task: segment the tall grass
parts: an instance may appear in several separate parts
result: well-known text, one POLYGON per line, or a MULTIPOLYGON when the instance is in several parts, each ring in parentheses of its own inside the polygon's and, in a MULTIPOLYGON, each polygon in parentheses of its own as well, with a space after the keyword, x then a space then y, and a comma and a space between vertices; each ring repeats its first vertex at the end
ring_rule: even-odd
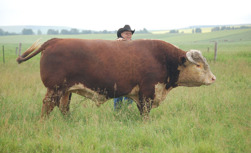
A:
MULTIPOLYGON (((134 37, 139 37, 146 38, 151 36, 155 39, 162 39, 166 41, 173 42, 181 48, 187 50, 192 49, 200 49, 207 58, 209 62, 212 72, 216 75, 217 79, 216 83, 210 86, 194 87, 196 88, 179 87, 172 90, 165 100, 158 108, 152 109, 149 120, 145 121, 141 118, 135 104, 129 109, 125 105, 120 111, 113 111, 113 100, 109 101, 98 108, 93 102, 83 97, 73 94, 72 101, 70 107, 72 113, 68 116, 63 116, 57 107, 51 114, 49 118, 45 120, 40 119, 42 100, 46 91, 40 79, 39 66, 39 56, 19 65, 15 61, 16 56, 13 48, 20 42, 23 42, 24 47, 28 48, 31 43, 37 39, 37 36, 20 36, 0 37, 0 45, 6 45, 6 64, 3 64, 0 58, 0 152, 102 152, 193 152, 197 153, 206 152, 210 153, 213 152, 251 152, 250 135, 250 130, 251 72, 251 38, 244 33, 250 33, 250 31, 239 30, 239 32, 229 32, 209 33, 198 35, 188 34, 172 35, 139 35, 134 37), (213 62, 213 40, 217 40, 219 43, 217 62, 213 62), (207 53, 207 47, 211 48, 207 53)), ((93 38, 111 39, 111 35, 92 35, 93 38)), ((50 37, 45 36, 44 41, 50 37)))

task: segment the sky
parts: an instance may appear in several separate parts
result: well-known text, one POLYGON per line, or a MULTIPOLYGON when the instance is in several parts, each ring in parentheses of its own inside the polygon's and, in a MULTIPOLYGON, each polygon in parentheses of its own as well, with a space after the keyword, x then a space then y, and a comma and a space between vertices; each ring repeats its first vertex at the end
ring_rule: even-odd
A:
POLYGON ((141 29, 145 28, 148 30, 163 30, 184 28, 189 26, 208 25, 251 24, 251 17, 250 0, 171 0, 97 0, 29 0, 0 0, 0 26, 31 25, 36 26, 65 26, 79 29, 92 30, 116 30, 122 27, 126 24, 130 25, 132 29, 141 29))

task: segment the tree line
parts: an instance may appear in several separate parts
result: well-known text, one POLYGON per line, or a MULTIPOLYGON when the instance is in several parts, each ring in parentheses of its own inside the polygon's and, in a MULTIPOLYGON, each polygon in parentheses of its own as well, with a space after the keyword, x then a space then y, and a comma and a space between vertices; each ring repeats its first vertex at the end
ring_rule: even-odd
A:
POLYGON ((230 30, 242 29, 246 29, 251 28, 250 26, 242 26, 238 27, 232 26, 233 27, 227 26, 217 26, 219 27, 215 27, 211 29, 211 32, 217 31, 230 30))
MULTIPOLYGON (((202 31, 202 29, 200 28, 194 28, 196 29, 192 29, 192 33, 201 33, 202 31)), ((171 30, 170 29, 169 33, 179 33, 179 30, 173 30, 175 29, 171 30)))
MULTIPOLYGON (((212 32, 218 31, 229 30, 245 29, 251 28, 251 26, 242 26, 238 27, 234 26, 230 27, 231 26, 219 26, 212 28, 211 31, 212 32)), ((192 31, 192 33, 201 33, 202 31, 202 29, 200 28, 193 28, 192 31)), ((178 30, 172 29, 174 30, 170 30, 169 33, 180 33, 179 30, 178 30)))
POLYGON ((4 32, 1 28, 0 31, 0 36, 5 35, 17 35, 17 33, 12 33, 5 31, 4 32))
MULTIPOLYGON (((81 31, 75 28, 73 28, 69 30, 67 29, 62 29, 61 31, 53 29, 48 29, 46 34, 49 35, 70 35, 87 34, 113 34, 117 33, 117 30, 113 31, 104 30, 102 31, 85 30, 81 30, 81 31)), ((38 30, 36 34, 32 29, 28 29, 24 28, 21 33, 21 35, 33 35, 37 34, 38 35, 42 35, 42 34, 41 30, 38 30)), ((1 28, 0 30, 0 36, 3 35, 18 35, 18 33, 11 33, 4 31, 1 28)), ((134 33, 150 33, 145 27, 143 30, 139 30, 134 33)))
MULTIPOLYGON (((101 31, 85 30, 79 30, 75 28, 73 28, 69 30, 67 29, 58 30, 52 29, 48 29, 46 34, 49 35, 70 35, 87 34, 114 34, 118 32, 116 31, 111 31, 105 30, 101 31)), ((226 30, 227 30, 246 29, 251 28, 251 26, 242 26, 238 27, 234 26, 218 26, 213 28, 212 27, 211 32, 226 30)), ((40 31, 39 29, 36 33, 31 29, 27 29, 25 28, 21 31, 21 35, 42 35, 41 29, 40 31)), ((0 36, 7 35, 19 35, 20 33, 11 33, 7 31, 0 29, 0 36)), ((145 28, 141 30, 136 30, 135 33, 140 33, 142 34, 151 33, 145 28)), ((192 31, 192 33, 201 33, 203 29, 199 28, 193 28, 192 31)), ((179 30, 173 29, 174 30, 170 30, 169 33, 180 33, 179 30)))

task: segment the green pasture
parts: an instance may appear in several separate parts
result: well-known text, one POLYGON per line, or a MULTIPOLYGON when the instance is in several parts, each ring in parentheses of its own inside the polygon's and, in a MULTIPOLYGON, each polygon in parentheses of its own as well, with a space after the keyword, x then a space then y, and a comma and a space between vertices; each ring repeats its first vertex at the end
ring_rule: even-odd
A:
POLYGON ((39 55, 19 65, 15 61, 17 56, 15 52, 20 42, 22 43, 22 52, 38 39, 43 42, 51 38, 58 37, 65 38, 102 39, 115 40, 116 35, 108 34, 76 35, 4 36, 0 37, 0 152, 6 153, 27 152, 32 153, 36 152, 55 153, 62 152, 66 153, 71 152, 75 153, 90 152, 112 152, 116 153, 125 152, 137 152, 167 153, 171 152, 184 153, 246 153, 251 152, 251 137, 250 133, 251 103, 251 30, 235 30, 196 34, 134 34, 133 39, 160 39, 171 43, 184 50, 195 49, 201 50, 203 54, 207 59, 212 71, 217 78, 216 83, 210 86, 204 86, 191 88, 185 87, 177 87, 170 92, 166 99, 158 108, 152 109, 149 120, 145 121, 141 117, 135 103, 130 109, 125 105, 120 111, 113 111, 113 100, 109 101, 98 108, 93 102, 83 97, 73 94, 69 116, 63 116, 56 107, 47 120, 41 120, 40 116, 43 99, 46 91, 40 79, 39 64, 39 55), (218 44, 217 62, 213 61, 215 40, 218 44), (2 45, 5 50, 5 63, 3 63, 2 45))

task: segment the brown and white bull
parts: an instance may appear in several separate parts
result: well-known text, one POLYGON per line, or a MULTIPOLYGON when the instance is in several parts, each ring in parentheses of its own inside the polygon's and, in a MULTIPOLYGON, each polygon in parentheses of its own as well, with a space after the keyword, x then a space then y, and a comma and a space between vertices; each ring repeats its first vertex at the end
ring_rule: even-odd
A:
POLYGON ((48 90, 43 100, 42 115, 47 115, 52 111, 55 106, 58 106, 63 114, 66 114, 69 110, 70 99, 71 93, 76 93, 91 99, 99 106, 101 104, 112 98, 123 96, 132 98, 136 103, 140 113, 147 116, 152 108, 157 107, 166 97, 170 90, 178 86, 186 86, 190 87, 194 86, 209 85, 215 82, 216 78, 212 73, 206 60, 202 55, 200 51, 192 50, 186 52, 164 41, 158 40, 140 40, 126 41, 94 40, 72 39, 60 39, 54 38, 46 42, 41 46, 36 42, 25 52, 21 56, 17 58, 17 62, 21 63, 31 58, 41 52, 40 67, 40 73, 43 83, 48 90))

